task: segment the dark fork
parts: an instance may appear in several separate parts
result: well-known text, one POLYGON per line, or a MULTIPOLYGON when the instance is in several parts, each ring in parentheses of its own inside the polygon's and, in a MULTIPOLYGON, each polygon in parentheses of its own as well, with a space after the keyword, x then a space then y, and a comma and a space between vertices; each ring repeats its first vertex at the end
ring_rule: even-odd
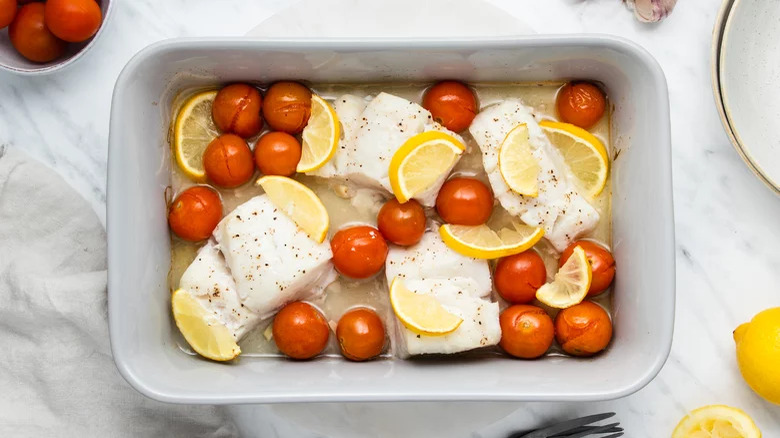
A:
POLYGON ((623 436, 623 429, 619 427, 619 423, 615 423, 602 426, 589 425, 606 419, 615 416, 614 412, 609 413, 596 414, 567 421, 541 429, 530 432, 516 432, 508 438, 572 438, 595 437, 599 434, 603 438, 617 438, 623 436), (612 434, 605 437, 604 434, 612 434))

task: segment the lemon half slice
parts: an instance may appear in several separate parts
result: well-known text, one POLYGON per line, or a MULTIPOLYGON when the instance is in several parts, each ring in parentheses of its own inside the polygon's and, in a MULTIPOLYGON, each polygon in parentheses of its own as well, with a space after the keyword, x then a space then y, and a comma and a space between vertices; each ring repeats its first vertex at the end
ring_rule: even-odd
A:
POLYGON ((311 105, 311 113, 308 123, 302 133, 302 155, 297 167, 297 172, 311 172, 325 165, 334 155, 337 149, 340 136, 340 124, 337 114, 330 104, 319 96, 312 94, 311 105))
POLYGON ((723 405, 710 405, 692 411, 682 419, 672 433, 672 438, 761 438, 762 434, 752 419, 743 410, 723 405))
POLYGON ((462 318, 449 312, 431 295, 415 293, 404 286, 401 278, 397 277, 392 281, 390 288, 390 299, 393 310, 402 324, 410 330, 418 334, 438 336, 454 332, 463 322, 462 318))
POLYGON ((183 289, 177 289, 172 296, 172 311, 177 326, 190 346, 200 355, 209 359, 217 361, 227 361, 235 358, 242 352, 235 339, 226 326, 204 308, 190 293, 183 289))
POLYGON ((608 175, 609 161, 606 149, 602 143, 597 138, 587 131, 572 124, 547 121, 541 121, 540 125, 553 145, 559 150, 572 172, 578 180, 580 186, 588 197, 595 198, 604 189, 608 175))
POLYGON ((526 124, 520 124, 509 132, 501 144, 499 152, 499 170, 504 180, 511 190, 521 195, 532 197, 538 196, 538 177, 541 169, 533 153, 530 143, 528 129, 526 124))
POLYGON ((562 309, 576 305, 583 301, 587 295, 592 279, 592 269, 584 250, 578 245, 569 258, 555 275, 553 282, 545 284, 537 290, 536 297, 539 301, 551 307, 562 309))
POLYGON ((512 228, 506 227, 496 232, 486 225, 471 226, 447 224, 442 225, 439 230, 444 243, 449 247, 459 253, 471 257, 481 259, 494 259, 519 253, 531 248, 544 236, 543 228, 533 227, 515 222, 512 228))
POLYGON ((403 203, 424 192, 440 179, 454 164, 465 149, 464 144, 451 135, 437 131, 430 131, 414 135, 408 140, 396 151, 391 160, 389 168, 389 177, 392 190, 399 202, 403 203))
POLYGON ((196 181, 204 181, 206 176, 203 164, 203 153, 210 142, 220 134, 213 121, 212 114, 212 104, 218 92, 213 90, 199 93, 187 100, 178 112, 174 127, 174 153, 177 162, 182 171, 190 178, 196 181))
POLYGON ((319 243, 324 242, 329 226, 329 217, 325 207, 317 195, 309 188, 297 181, 287 177, 279 176, 265 176, 258 179, 256 184, 261 186, 269 197, 272 203, 282 211, 312 239, 319 243))

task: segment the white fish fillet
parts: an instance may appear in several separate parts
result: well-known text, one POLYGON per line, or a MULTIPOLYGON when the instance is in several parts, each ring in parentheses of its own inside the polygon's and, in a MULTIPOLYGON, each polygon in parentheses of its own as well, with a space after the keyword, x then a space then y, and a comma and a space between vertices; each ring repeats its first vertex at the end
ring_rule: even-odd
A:
POLYGON ((307 172, 307 175, 317 176, 326 178, 337 177, 344 174, 346 163, 350 156, 347 146, 353 139, 359 126, 360 117, 368 102, 367 100, 361 97, 349 94, 345 94, 334 101, 333 105, 341 124, 341 137, 337 151, 331 159, 322 167, 311 172, 307 172))
POLYGON ((530 108, 526 106, 518 99, 511 99, 481 110, 477 115, 468 129, 482 151, 483 163, 495 196, 507 211, 529 225, 544 227, 546 237, 559 252, 563 251, 566 247, 580 236, 594 229, 599 220, 599 214, 578 191, 569 179, 563 159, 546 136, 534 117, 530 108), (536 198, 522 196, 512 191, 505 182, 498 167, 498 156, 501 144, 508 133, 516 126, 523 123, 527 124, 533 153, 541 168, 538 180, 539 192, 536 198))
POLYGON ((181 277, 179 287, 187 291, 208 311, 214 314, 217 319, 226 325, 228 329, 237 341, 254 328, 261 319, 259 315, 242 305, 234 280, 227 266, 224 257, 210 240, 205 246, 200 249, 195 259, 189 266, 181 277))
POLYGON ((319 295, 337 277, 331 261, 332 255, 329 242, 318 243, 313 240, 282 212, 278 210, 266 195, 255 197, 240 205, 223 219, 213 233, 235 280, 241 302, 263 318, 270 316, 286 303, 319 295))

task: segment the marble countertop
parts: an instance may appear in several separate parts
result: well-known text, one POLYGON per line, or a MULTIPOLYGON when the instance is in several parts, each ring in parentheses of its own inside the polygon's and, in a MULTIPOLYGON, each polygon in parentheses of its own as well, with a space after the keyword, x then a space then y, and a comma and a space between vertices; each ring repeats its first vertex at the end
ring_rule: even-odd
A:
MULTIPOLYGON (((254 436, 353 437, 363 436, 504 437, 510 431, 552 420, 605 411, 616 411, 630 438, 668 437, 677 421, 689 410, 707 404, 727 404, 745 409, 756 421, 767 437, 780 436, 780 406, 770 405, 751 392, 737 371, 731 331, 761 310, 779 305, 777 286, 780 282, 780 233, 776 233, 780 200, 757 180, 735 152, 721 126, 710 89, 709 59, 712 28, 720 0, 684 0, 664 23, 647 25, 636 22, 619 0, 549 0, 533 3, 510 0, 491 0, 492 4, 539 33, 605 33, 627 37, 648 49, 661 64, 667 76, 671 101, 677 268, 677 308, 675 337, 669 361, 656 379, 638 393, 617 401, 594 403, 487 403, 335 404, 232 407, 231 412, 254 436)), ((242 1, 134 0, 117 2, 113 21, 93 50, 72 67, 49 77, 22 77, 0 72, 0 144, 24 150, 58 170, 90 203, 105 224, 106 168, 109 111, 113 86, 120 71, 133 54, 152 42, 178 36, 232 36, 244 34, 263 20, 298 2, 282 0, 242 1)), ((364 23, 336 34, 357 33, 371 28, 364 23)))

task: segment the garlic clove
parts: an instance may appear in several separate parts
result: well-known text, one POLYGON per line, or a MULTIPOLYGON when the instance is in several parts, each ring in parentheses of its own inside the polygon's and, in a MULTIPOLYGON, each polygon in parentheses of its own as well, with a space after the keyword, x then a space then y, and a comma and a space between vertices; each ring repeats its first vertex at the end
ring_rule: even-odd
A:
POLYGON ((656 22, 661 20, 672 12, 677 0, 622 0, 627 4, 629 8, 633 9, 636 17, 641 21, 646 22, 656 22))

